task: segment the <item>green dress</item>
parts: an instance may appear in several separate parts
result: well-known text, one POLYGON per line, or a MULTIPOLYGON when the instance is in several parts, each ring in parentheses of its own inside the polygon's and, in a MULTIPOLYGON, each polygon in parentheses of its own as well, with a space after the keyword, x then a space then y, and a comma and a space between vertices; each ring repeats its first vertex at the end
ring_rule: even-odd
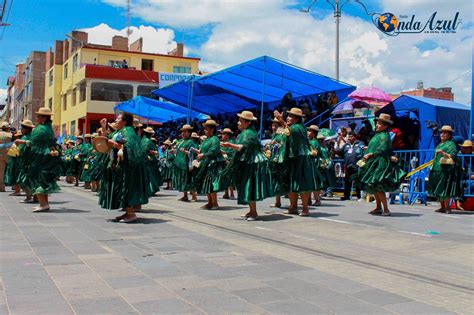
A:
POLYGON ((163 151, 163 158, 161 158, 160 163, 160 171, 162 176, 163 182, 168 182, 172 181, 173 175, 173 164, 174 154, 171 153, 169 148, 163 151))
POLYGON ((317 156, 311 156, 311 160, 313 169, 313 172, 317 178, 317 183, 323 183, 319 185, 323 188, 331 187, 335 185, 335 172, 333 171, 332 173, 334 176, 330 176, 330 169, 328 169, 329 163, 330 162, 329 155, 327 148, 321 146, 320 142, 315 138, 308 140, 312 151, 314 150, 317 151, 317 156))
POLYGON ((176 149, 176 153, 173 162, 173 178, 172 182, 173 188, 181 192, 185 192, 193 190, 192 179, 189 164, 189 156, 181 151, 182 148, 187 151, 190 151, 191 148, 196 148, 195 143, 190 139, 185 139, 179 143, 176 149))
POLYGON ((88 143, 84 143, 82 147, 81 153, 83 158, 82 161, 82 170, 80 180, 86 183, 92 182, 91 181, 91 173, 93 166, 95 163, 95 156, 93 153, 94 150, 92 144, 88 143))
POLYGON ((314 191, 319 190, 323 187, 323 183, 321 182, 319 172, 316 172, 315 168, 313 167, 312 156, 310 155, 311 149, 307 136, 307 131, 302 123, 297 123, 289 126, 290 134, 287 140, 284 165, 287 169, 288 173, 286 180, 286 184, 288 188, 288 192, 295 193, 311 192, 314 191))
POLYGON ((145 166, 146 158, 141 145, 141 139, 135 132, 132 126, 126 126, 119 131, 114 136, 119 142, 123 142, 123 159, 119 158, 120 152, 111 159, 107 167, 108 175, 104 189, 105 193, 101 191, 99 201, 102 207, 109 209, 124 208, 148 203, 148 193, 149 175, 145 166))
POLYGON ((144 154, 146 156, 146 160, 145 164, 147 172, 149 175, 149 182, 147 186, 148 188, 148 196, 152 196, 161 189, 159 188, 163 183, 160 172, 159 167, 157 160, 157 155, 149 153, 157 150, 156 145, 151 139, 145 136, 141 139, 141 143, 144 154))
POLYGON ((222 173, 223 178, 230 176, 234 179, 230 181, 234 183, 238 193, 237 204, 247 205, 251 201, 259 201, 274 195, 274 191, 272 183, 272 173, 268 159, 261 150, 261 147, 255 127, 251 126, 241 132, 237 138, 236 144, 242 145, 242 149, 236 152, 232 160, 222 173))
POLYGON ((390 192, 399 188, 405 174, 405 172, 399 167, 398 163, 391 161, 392 151, 392 145, 388 131, 383 131, 381 132, 377 132, 374 137, 370 140, 367 150, 364 154, 372 153, 374 155, 366 161, 365 165, 359 168, 359 172, 355 177, 361 189, 372 194, 376 192, 390 192))
POLYGON ((459 197, 463 195, 462 186, 462 175, 459 171, 459 166, 460 162, 457 157, 457 152, 455 142, 448 140, 437 145, 435 150, 442 149, 445 153, 450 154, 455 163, 454 165, 445 164, 441 164, 440 159, 441 161, 442 155, 440 154, 436 154, 429 174, 428 189, 429 194, 438 198, 441 200, 454 197, 459 197))
POLYGON ((74 151, 75 151, 74 147, 70 147, 65 150, 63 155, 62 157, 64 173, 67 176, 75 176, 75 172, 73 163, 74 157, 74 151))
POLYGON ((272 137, 272 143, 270 154, 270 165, 272 173, 272 179, 273 187, 275 195, 283 195, 287 193, 289 189, 287 181, 288 175, 287 169, 284 166, 286 150, 287 136, 284 128, 278 128, 276 133, 272 137))
POLYGON ((10 186, 16 185, 17 183, 18 174, 19 170, 19 163, 20 159, 19 156, 15 157, 11 156, 8 156, 7 160, 7 164, 5 170, 4 177, 4 181, 5 185, 10 186))
MULTIPOLYGON (((25 144, 21 144, 18 146, 20 152, 19 169, 17 181, 21 188, 26 189, 27 187, 25 182, 26 178, 26 176, 29 166, 29 157, 31 149, 31 147, 25 144)), ((24 135, 21 139, 27 142, 31 140, 31 137, 32 131, 30 131, 24 135)))
POLYGON ((204 141, 201 146, 200 153, 205 156, 200 161, 200 165, 197 171, 197 173, 194 179, 194 185, 198 193, 203 194, 207 194, 217 192, 222 190, 220 179, 221 172, 225 164, 223 156, 220 149, 220 140, 214 135, 204 141))
POLYGON ((325 147, 320 145, 319 147, 318 160, 317 164, 323 179, 323 188, 326 189, 330 187, 336 187, 336 176, 334 167, 329 155, 329 150, 325 147))
POLYGON ((30 140, 26 143, 31 147, 28 156, 28 166, 25 177, 24 184, 30 190, 33 195, 40 194, 50 194, 60 190, 56 182, 57 178, 59 177, 61 160, 60 156, 51 156, 51 148, 56 146, 54 132, 52 128, 52 124, 50 121, 43 124, 37 125, 32 131, 30 140))
MULTIPOLYGON (((119 163, 118 156, 118 149, 113 148, 106 154, 104 154, 105 158, 103 158, 103 174, 99 192, 99 204, 102 208, 109 209, 117 209, 122 207, 122 184, 124 168, 123 167, 123 163, 119 163)), ((123 135, 119 131, 115 131, 108 135, 109 139, 116 141, 123 135)))

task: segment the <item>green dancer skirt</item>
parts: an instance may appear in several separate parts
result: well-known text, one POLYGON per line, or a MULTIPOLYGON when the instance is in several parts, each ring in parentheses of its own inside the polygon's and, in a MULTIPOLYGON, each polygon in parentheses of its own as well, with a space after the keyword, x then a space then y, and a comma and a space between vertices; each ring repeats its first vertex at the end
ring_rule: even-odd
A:
POLYGON ((381 156, 376 156, 369 159, 364 166, 360 168, 358 173, 355 177, 358 184, 361 189, 372 194, 376 192, 391 192, 399 189, 401 183, 406 173, 399 167, 398 163, 393 162, 388 158, 381 156))
POLYGON ((438 198, 442 200, 454 197, 459 197, 463 195, 462 180, 461 182, 462 171, 461 169, 461 173, 456 165, 442 165, 440 170, 431 170, 429 174, 429 180, 427 186, 429 194, 438 198))

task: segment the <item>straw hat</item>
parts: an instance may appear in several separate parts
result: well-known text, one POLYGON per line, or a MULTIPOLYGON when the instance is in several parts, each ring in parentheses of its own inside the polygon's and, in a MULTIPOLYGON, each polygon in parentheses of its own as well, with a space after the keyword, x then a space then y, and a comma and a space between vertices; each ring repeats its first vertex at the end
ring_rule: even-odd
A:
POLYGON ((194 129, 191 125, 187 124, 186 124, 182 126, 180 130, 181 131, 188 130, 192 130, 194 129))
POLYGON ((133 122, 133 127, 138 128, 142 127, 143 126, 140 122, 139 119, 134 119, 133 122))
POLYGON ((199 139, 201 137, 195 132, 194 131, 191 135, 191 138, 199 139))
POLYGON ((155 133, 153 129, 154 128, 148 127, 144 129, 143 130, 143 131, 150 134, 154 134, 155 133))
POLYGON ((98 135, 98 133, 94 133, 90 136, 93 138, 97 137, 98 135))
POLYGON ((115 122, 111 122, 113 123, 108 123, 108 126, 114 130, 118 130, 117 129, 115 122))
POLYGON ((21 122, 21 126, 30 127, 28 128, 33 128, 35 127, 32 122, 31 120, 25 119, 21 122))
POLYGON ((243 119, 250 121, 256 121, 257 119, 258 118, 254 117, 253 113, 249 111, 242 111, 241 113, 237 114, 237 116, 243 119))
POLYGON ((66 143, 76 144, 75 143, 75 141, 74 140, 69 138, 70 139, 67 139, 66 143))
POLYGON ((224 128, 222 131, 222 133, 225 133, 233 135, 234 134, 232 130, 229 128, 224 128))
POLYGON ((77 135, 76 138, 76 140, 84 140, 84 139, 83 135, 77 135))
POLYGON ((441 131, 446 131, 452 133, 454 133, 454 129, 450 126, 449 125, 445 125, 441 127, 440 131, 443 132, 441 131))
POLYGON ((461 146, 462 147, 472 147, 473 145, 473 144, 471 140, 465 140, 461 146))
POLYGON ((317 132, 319 131, 319 127, 316 125, 311 125, 307 128, 310 130, 317 132))
POLYGON ((211 120, 208 120, 204 123, 201 125, 206 126, 212 126, 217 127, 218 125, 214 120, 210 119, 211 120))
POLYGON ((85 134, 84 138, 90 138, 93 136, 90 134, 85 134))
POLYGON ((325 136, 320 134, 318 134, 317 139, 320 140, 325 140, 325 136))
POLYGON ((4 122, 1 124, 1 128, 10 128, 10 124, 8 122, 4 122))
POLYGON ((299 108, 293 107, 295 108, 291 108, 288 112, 287 110, 287 113, 295 116, 303 117, 305 116, 300 108, 299 108))
POLYGON ((49 116, 53 115, 53 114, 49 108, 47 107, 42 107, 40 108, 39 109, 37 113, 36 111, 36 114, 45 116, 49 116))
POLYGON ((391 116, 389 114, 381 113, 377 119, 378 120, 379 120, 388 124, 392 125, 393 123, 392 119, 391 121, 391 116))
POLYGON ((168 145, 172 145, 172 143, 168 138, 167 140, 163 142, 163 144, 168 145))
POLYGON ((108 144, 108 138, 103 136, 96 136, 92 141, 92 145, 96 151, 103 154, 107 153, 110 149, 109 145, 108 144))

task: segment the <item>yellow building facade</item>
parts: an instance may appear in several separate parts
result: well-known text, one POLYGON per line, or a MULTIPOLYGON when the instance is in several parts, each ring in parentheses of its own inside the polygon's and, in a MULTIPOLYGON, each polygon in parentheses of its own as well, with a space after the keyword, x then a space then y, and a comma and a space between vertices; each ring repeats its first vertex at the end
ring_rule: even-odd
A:
POLYGON ((45 104, 51 108, 54 113, 53 120, 53 126, 57 135, 75 135, 79 133, 95 132, 101 118, 113 119, 114 115, 113 107, 118 103, 132 98, 138 95, 149 96, 151 91, 158 88, 159 72, 184 73, 196 74, 199 70, 199 58, 191 58, 112 49, 85 45, 71 52, 70 56, 60 64, 55 64, 45 73, 45 104))

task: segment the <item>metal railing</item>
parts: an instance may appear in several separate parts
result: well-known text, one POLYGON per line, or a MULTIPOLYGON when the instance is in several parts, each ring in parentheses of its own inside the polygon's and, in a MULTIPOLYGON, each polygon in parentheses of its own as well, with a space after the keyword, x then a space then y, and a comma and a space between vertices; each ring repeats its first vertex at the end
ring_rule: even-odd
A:
MULTIPOLYGON (((407 197, 407 202, 411 205, 418 201, 426 205, 427 203, 427 184, 429 176, 430 167, 427 167, 414 174, 409 178, 404 180, 401 185, 399 194, 401 198, 407 197)), ((401 150, 399 151, 394 151, 394 155, 398 157, 400 167, 407 173, 408 173, 423 164, 430 161, 434 156, 434 150, 401 150)), ((462 171, 462 181, 464 196, 459 197, 474 197, 474 154, 459 154, 458 157, 462 171)), ((344 185, 344 161, 341 159, 332 159, 332 165, 336 174, 336 185, 335 189, 342 189, 344 185)))

